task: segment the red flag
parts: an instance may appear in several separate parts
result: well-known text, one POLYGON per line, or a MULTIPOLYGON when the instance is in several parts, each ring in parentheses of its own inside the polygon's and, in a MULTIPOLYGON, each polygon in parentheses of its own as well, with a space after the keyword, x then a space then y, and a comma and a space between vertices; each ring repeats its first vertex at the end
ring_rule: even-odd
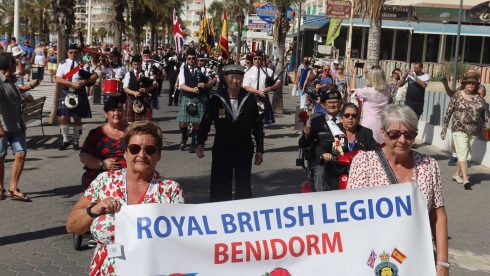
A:
POLYGON ((224 20, 223 22, 221 35, 219 45, 221 51, 222 57, 224 61, 227 61, 229 56, 228 41, 228 33, 227 22, 226 11, 224 11, 224 20))

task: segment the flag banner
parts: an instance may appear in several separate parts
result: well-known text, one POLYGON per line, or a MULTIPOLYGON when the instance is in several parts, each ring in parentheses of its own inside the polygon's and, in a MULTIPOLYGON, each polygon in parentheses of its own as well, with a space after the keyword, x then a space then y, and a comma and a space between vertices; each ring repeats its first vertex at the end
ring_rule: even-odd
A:
POLYGON ((227 15, 225 10, 224 12, 224 18, 222 26, 222 30, 219 43, 219 47, 221 51, 221 55, 224 61, 227 62, 228 60, 229 53, 228 40, 228 34, 227 15))
POLYGON ((330 45, 334 43, 335 39, 339 36, 341 28, 342 19, 331 19, 329 25, 330 23, 326 40, 326 45, 330 45))
POLYGON ((183 48, 184 43, 185 39, 185 36, 180 25, 176 11, 175 7, 174 6, 173 15, 173 32, 175 48, 176 52, 179 53, 183 48))
POLYGON ((214 35, 212 31, 212 28, 206 17, 206 10, 204 7, 204 12, 201 18, 201 22, 198 34, 198 38, 199 44, 200 49, 205 51, 208 55, 210 54, 210 50, 214 47, 214 35))
POLYGON ((120 248, 121 255, 114 255, 117 275, 195 275, 199 276, 238 275, 250 276, 279 275, 309 276, 314 275, 406 275, 435 276, 435 266, 428 214, 425 200, 415 184, 400 184, 382 187, 301 194, 294 194, 206 204, 160 204, 124 205, 116 215, 116 225, 115 246, 120 248))

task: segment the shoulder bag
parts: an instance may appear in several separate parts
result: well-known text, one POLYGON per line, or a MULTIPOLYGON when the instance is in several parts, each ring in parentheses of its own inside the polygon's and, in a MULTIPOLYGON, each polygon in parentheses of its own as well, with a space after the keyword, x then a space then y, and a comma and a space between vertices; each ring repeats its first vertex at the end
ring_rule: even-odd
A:
POLYGON ((390 184, 396 184, 399 182, 398 181, 387 159, 382 150, 382 149, 375 150, 375 151, 382 166, 389 180, 390 184))

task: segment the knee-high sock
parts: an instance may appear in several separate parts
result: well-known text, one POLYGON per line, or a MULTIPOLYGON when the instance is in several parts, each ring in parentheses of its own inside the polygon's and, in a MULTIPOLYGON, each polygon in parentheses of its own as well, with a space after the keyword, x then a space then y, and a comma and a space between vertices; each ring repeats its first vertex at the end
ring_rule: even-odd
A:
POLYGON ((80 125, 75 125, 74 128, 73 140, 76 141, 78 141, 80 136, 80 131, 82 128, 82 126, 80 125))
POLYGON ((69 140, 69 125, 65 124, 61 124, 63 125, 60 125, 61 135, 62 133, 63 142, 68 142, 69 140))

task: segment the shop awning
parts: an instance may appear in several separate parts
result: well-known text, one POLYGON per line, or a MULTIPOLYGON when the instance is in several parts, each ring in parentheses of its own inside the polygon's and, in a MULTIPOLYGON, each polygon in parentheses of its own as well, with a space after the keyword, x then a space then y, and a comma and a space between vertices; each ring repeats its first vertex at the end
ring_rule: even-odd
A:
MULTIPOLYGON (((413 27, 414 33, 429 34, 435 34, 439 35, 443 34, 450 35, 457 35, 457 30, 458 26, 455 24, 450 24, 428 23, 416 23, 412 22, 411 24, 413 27)), ((472 25, 461 25, 461 36, 473 36, 486 37, 490 37, 490 26, 472 25)))
POLYGON ((324 16, 307 16, 306 20, 303 23, 302 29, 305 30, 310 31, 319 30, 327 25, 330 20, 324 16))
MULTIPOLYGON (((398 29, 407 30, 412 29, 411 23, 407 21, 384 20, 383 20, 382 23, 382 28, 387 29, 398 29)), ((360 18, 355 18, 353 21, 353 26, 356 27, 369 27, 369 20, 366 19, 364 20, 360 18)), ((341 25, 344 26, 349 26, 349 21, 350 20, 347 19, 343 20, 341 25)))

